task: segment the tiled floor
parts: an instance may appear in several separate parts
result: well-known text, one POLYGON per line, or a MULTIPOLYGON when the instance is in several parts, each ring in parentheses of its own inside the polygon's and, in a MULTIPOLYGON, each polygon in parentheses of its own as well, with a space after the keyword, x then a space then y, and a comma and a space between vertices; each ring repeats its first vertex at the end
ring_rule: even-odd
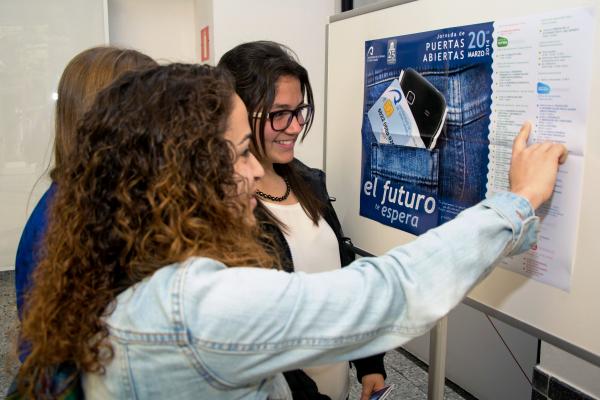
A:
MULTIPOLYGON (((394 400, 426 400, 428 387, 426 366, 409 354, 403 351, 392 351, 387 353, 384 360, 387 374, 386 384, 395 384, 395 388, 387 399, 394 400)), ((474 397, 450 382, 447 382, 444 392, 444 398, 447 400, 476 400, 474 397)), ((361 389, 354 376, 354 370, 351 370, 353 386, 351 388, 350 399, 359 399, 361 389)))
MULTIPOLYGON (((0 397, 3 396, 11 382, 17 368, 17 359, 13 356, 15 345, 17 325, 15 296, 14 291, 14 272, 0 272, 0 397)), ((422 363, 405 353, 397 351, 391 351, 386 354, 385 360, 387 375, 387 383, 393 383, 397 386, 388 399, 393 400, 399 399, 406 400, 427 400, 427 374, 422 363)), ((445 388, 445 400, 475 399, 472 396, 451 384, 445 388)), ((360 386, 353 375, 351 380, 352 384, 350 396, 351 400, 360 398, 360 386)))
POLYGON ((7 390, 17 369, 18 361, 14 355, 14 351, 16 340, 17 323, 15 294, 14 287, 14 271, 8 272, 0 272, 0 397, 3 397, 7 390))

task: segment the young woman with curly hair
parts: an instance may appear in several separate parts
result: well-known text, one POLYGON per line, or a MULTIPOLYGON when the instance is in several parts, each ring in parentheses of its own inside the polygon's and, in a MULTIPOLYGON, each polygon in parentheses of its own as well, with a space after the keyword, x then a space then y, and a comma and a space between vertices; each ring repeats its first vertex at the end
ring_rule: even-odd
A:
POLYGON ((556 145, 526 147, 527 128, 517 138, 511 175, 513 193, 499 193, 463 213, 454 220, 378 258, 364 258, 343 269, 319 274, 287 273, 274 268, 277 263, 259 239, 254 214, 256 184, 265 172, 249 150, 252 135, 246 109, 225 72, 206 66, 175 64, 127 74, 99 94, 77 131, 78 146, 55 176, 60 189, 51 207, 45 257, 38 266, 23 325, 25 338, 31 343, 31 352, 19 374, 20 390, 37 399, 55 365, 70 363, 81 373, 85 398, 286 399, 292 395, 280 372, 301 367, 354 359, 389 350, 420 334, 455 306, 500 257, 523 251, 533 244, 538 220, 532 209, 550 197, 564 147, 556 145))

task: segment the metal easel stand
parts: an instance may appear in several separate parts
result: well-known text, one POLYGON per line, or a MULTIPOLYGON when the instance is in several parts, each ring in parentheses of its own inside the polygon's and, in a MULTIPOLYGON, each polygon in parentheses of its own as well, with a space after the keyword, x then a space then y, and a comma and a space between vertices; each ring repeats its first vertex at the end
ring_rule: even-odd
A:
POLYGON ((428 400, 443 400, 444 396, 445 378, 445 370, 447 346, 447 315, 437 322, 430 332, 430 345, 429 362, 428 385, 428 400))

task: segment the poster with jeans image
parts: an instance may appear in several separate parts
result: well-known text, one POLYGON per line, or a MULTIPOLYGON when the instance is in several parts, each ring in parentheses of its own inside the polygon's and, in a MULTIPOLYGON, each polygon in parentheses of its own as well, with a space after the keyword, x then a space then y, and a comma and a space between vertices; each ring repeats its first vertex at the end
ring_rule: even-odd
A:
POLYGON ((556 185, 551 199, 535 211, 540 220, 540 232, 536 246, 520 256, 502 260, 502 267, 566 291, 570 289, 582 188, 586 132, 592 73, 592 51, 582 51, 595 35, 595 8, 583 7, 524 16, 503 20, 374 40, 365 42, 365 78, 362 129, 362 161, 360 215, 417 235, 452 219, 460 212, 495 192, 509 189, 509 172, 513 140, 524 121, 531 121, 530 143, 551 141, 565 144, 570 151, 566 163, 560 166, 556 185))
POLYGON ((482 23, 369 41, 365 42, 365 79, 362 133, 362 166, 360 215, 414 234, 420 234, 453 218, 462 210, 477 203, 485 197, 488 159, 492 80, 492 23, 482 23), (436 96, 443 97, 438 105, 434 105, 436 96))

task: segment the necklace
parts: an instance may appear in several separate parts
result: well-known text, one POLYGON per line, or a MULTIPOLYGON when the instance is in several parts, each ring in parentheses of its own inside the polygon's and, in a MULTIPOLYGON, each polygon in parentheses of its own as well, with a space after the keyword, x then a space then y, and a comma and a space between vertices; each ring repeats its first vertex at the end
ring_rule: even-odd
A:
POLYGON ((270 200, 276 202, 281 202, 287 199, 291 191, 291 188, 287 178, 283 178, 286 185, 286 190, 283 196, 277 197, 263 192, 257 189, 256 192, 257 195, 265 199, 270 200))

